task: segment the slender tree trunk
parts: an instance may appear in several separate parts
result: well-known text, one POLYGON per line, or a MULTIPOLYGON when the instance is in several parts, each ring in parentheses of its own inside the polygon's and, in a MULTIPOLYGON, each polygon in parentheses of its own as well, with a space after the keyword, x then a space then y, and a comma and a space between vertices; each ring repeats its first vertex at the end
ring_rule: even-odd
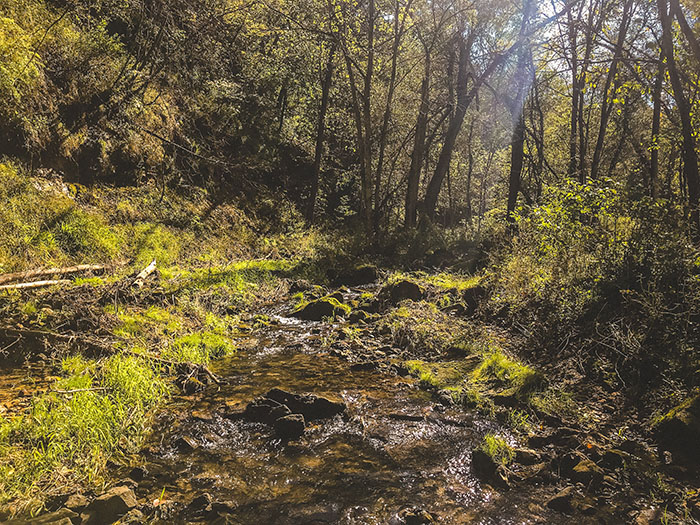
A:
POLYGON ((430 77, 431 61, 430 52, 426 47, 425 54, 424 76, 421 87, 421 100, 416 124, 416 128, 413 148, 411 156, 411 162, 408 173, 404 223, 405 228, 412 228, 416 226, 417 216, 417 208, 421 170, 425 153, 425 148, 428 120, 430 85, 430 77))
POLYGON ((521 110, 516 121, 511 141, 511 157, 508 192, 507 213, 507 220, 511 225, 515 223, 515 210, 517 203, 517 197, 520 190, 522 167, 523 169, 524 153, 525 129, 525 120, 524 115, 521 110))
POLYGON ((659 151, 660 145, 659 140, 661 121, 661 100, 665 71, 665 67, 663 51, 660 51, 658 70, 653 93, 653 112, 652 127, 650 172, 649 185, 650 196, 654 199, 657 195, 657 188, 659 177, 659 151))
POLYGON ((325 125, 333 73, 333 64, 335 52, 335 42, 330 49, 324 75, 323 74, 321 104, 318 117, 315 150, 314 162, 312 170, 312 182, 306 218, 308 223, 312 224, 314 220, 315 210, 320 183, 320 171, 323 154, 325 137, 325 125))
POLYGON ((603 92, 603 98, 601 104, 601 114, 598 135, 591 167, 591 178, 596 180, 599 170, 609 118, 613 107, 612 98, 617 89, 619 82, 616 77, 618 64, 621 59, 625 40, 627 35, 632 8, 632 0, 626 0, 624 6, 617 39, 613 56, 606 79, 603 92), (614 86, 612 95, 610 92, 611 85, 614 86))
MULTIPOLYGON (((388 137, 388 130, 392 112, 392 106, 396 85, 397 64, 400 52, 400 46, 403 34, 403 22, 400 16, 400 2, 396 0, 394 12, 394 42, 392 48, 391 70, 389 82, 387 98, 379 141, 379 151, 374 183, 374 205, 373 224, 375 232, 379 229, 381 210, 381 185, 386 146, 388 137)), ((412 0, 409 0, 406 9, 409 10, 412 0)))
POLYGON ((474 164, 473 145, 472 145, 474 125, 473 119, 470 123, 469 130, 467 148, 468 148, 467 155, 467 163, 468 161, 467 169, 466 192, 466 219, 471 226, 473 213, 472 208, 471 189, 474 164))
POLYGON ((374 47, 375 21, 375 0, 369 0, 368 9, 367 49, 368 49, 367 67, 364 78, 363 101, 364 149, 366 158, 365 167, 365 175, 366 183, 363 189, 363 217, 366 229, 369 232, 372 228, 372 138, 371 101, 371 91, 374 69, 374 57, 375 51, 374 47))
MULTIPOLYGON (((524 159, 525 126, 524 103, 526 97, 527 83, 528 50, 524 41, 518 51, 518 58, 515 75, 516 96, 512 102, 511 113, 513 132, 511 139, 511 156, 508 191, 507 210, 507 221, 512 225, 515 221, 515 210, 521 183, 521 176, 524 159)), ((532 0, 526 0, 523 7, 523 16, 520 33, 521 42, 528 30, 532 7, 532 0)))
POLYGON ((567 14, 568 21, 569 43, 571 50, 572 95, 572 101, 570 115, 569 152, 569 167, 568 171, 571 178, 575 177, 578 165, 577 150, 578 114, 580 86, 579 85, 578 62, 578 43, 577 41, 578 25, 580 21, 580 14, 575 20, 570 10, 567 14))
POLYGON ((435 171, 427 187, 425 199, 425 212, 428 219, 433 219, 441 187, 450 164, 455 143, 471 100, 467 82, 469 57, 470 49, 461 34, 458 39, 459 50, 457 84, 457 105, 448 125, 442 148, 435 171))
POLYGON ((684 15, 679 3, 679 0, 670 0, 670 6, 672 14, 677 20, 682 31, 697 62, 700 63, 700 43, 684 15))
POLYGON ((685 95, 680 77, 675 63, 674 48, 672 32, 672 20, 668 10, 667 0, 657 0, 658 11, 662 27, 662 49, 665 57, 670 80, 678 110, 680 114, 683 140, 683 175, 687 186, 691 223, 696 235, 700 226, 699 219, 698 203, 700 194, 700 175, 698 169, 698 159, 696 151, 691 118, 690 114, 692 109, 685 95))

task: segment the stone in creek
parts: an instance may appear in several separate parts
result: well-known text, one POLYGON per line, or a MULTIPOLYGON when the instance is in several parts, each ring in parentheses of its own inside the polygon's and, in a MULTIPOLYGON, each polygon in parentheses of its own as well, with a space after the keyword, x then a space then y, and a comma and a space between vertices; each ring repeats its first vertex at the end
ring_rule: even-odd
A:
POLYGON ((422 299, 425 293, 424 289, 414 282, 406 280, 401 280, 394 283, 387 285, 381 290, 380 295, 383 298, 387 299, 392 304, 396 304, 404 300, 418 301, 422 299))
POLYGON ((182 436, 176 440, 174 444, 177 449, 181 452, 191 452, 197 448, 198 448, 198 443, 192 438, 188 436, 182 436))
POLYGON ((600 484, 604 475, 604 471, 592 461, 588 459, 584 459, 577 464, 573 469, 571 476, 573 480, 587 485, 592 483, 596 485, 600 484))
POLYGON ((248 421, 262 423, 270 423, 269 419, 271 411, 280 407, 281 403, 272 399, 266 398, 258 398, 249 403, 246 407, 243 413, 243 418, 248 421))
POLYGON ((415 506, 402 509, 394 516, 390 519, 389 524, 392 525, 428 525, 436 523, 436 518, 430 513, 424 509, 415 506))
POLYGON ((82 524, 96 524, 113 523, 137 506, 137 501, 133 491, 127 487, 123 486, 113 488, 100 496, 87 506, 85 510, 81 516, 83 520, 82 524))
POLYGON ((201 514, 212 510, 212 497, 208 493, 204 493, 199 496, 193 499, 187 507, 188 512, 195 514, 201 514))
POLYGON ((481 449, 477 448, 472 453, 471 471, 480 480, 502 488, 508 487, 508 481, 502 471, 502 466, 497 463, 494 459, 481 449))
POLYGON ((567 513, 571 513, 573 509, 572 502, 574 495, 574 487, 567 487, 559 492, 553 497, 547 501, 547 507, 558 512, 567 513))
POLYGON ((287 406, 293 414, 302 414, 307 422, 322 419, 332 418, 336 415, 345 413, 346 405, 339 401, 334 401, 324 397, 309 394, 301 395, 285 391, 278 388, 274 388, 267 393, 265 398, 287 406))
POLYGON ((542 456, 540 453, 534 450, 530 449, 520 448, 515 450, 515 461, 522 465, 533 465, 541 462, 542 456))
POLYGON ((303 320, 316 321, 320 321, 325 318, 345 315, 345 310, 330 298, 323 298, 310 302, 302 308, 292 313, 292 316, 303 320))
POLYGON ((303 435, 305 430, 305 423, 304 416, 300 414, 291 414, 275 420, 274 427, 276 433, 282 440, 287 441, 297 439, 303 435))
POLYGON ((370 371, 375 370, 379 367, 379 363, 372 361, 364 361, 362 362, 355 363, 350 366, 350 371, 370 371))
POLYGON ((72 494, 65 503, 65 507, 71 510, 79 512, 89 504, 89 500, 85 496, 81 494, 72 494))
POLYGON ((57 511, 24 521, 13 522, 6 522, 9 523, 21 523, 27 525, 73 525, 73 519, 78 519, 78 514, 70 509, 65 508, 57 511))

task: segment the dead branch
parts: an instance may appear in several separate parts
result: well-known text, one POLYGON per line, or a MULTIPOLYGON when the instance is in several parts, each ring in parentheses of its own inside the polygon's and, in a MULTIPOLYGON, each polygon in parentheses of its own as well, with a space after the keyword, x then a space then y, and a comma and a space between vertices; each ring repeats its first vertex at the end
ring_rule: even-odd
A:
POLYGON ((43 281, 39 281, 27 282, 15 284, 4 285, 0 286, 0 290, 30 289, 52 286, 57 285, 62 285, 69 284, 72 282, 69 280, 47 280, 43 281))
POLYGON ((67 275, 86 272, 97 272, 111 269, 115 265, 97 264, 86 264, 67 267, 31 270, 22 272, 18 272, 0 275, 0 285, 20 281, 26 281, 33 278, 44 277, 59 275, 67 275))
POLYGON ((155 271, 157 266, 155 258, 152 262, 137 275, 132 284, 132 285, 141 288, 144 284, 145 280, 155 271))

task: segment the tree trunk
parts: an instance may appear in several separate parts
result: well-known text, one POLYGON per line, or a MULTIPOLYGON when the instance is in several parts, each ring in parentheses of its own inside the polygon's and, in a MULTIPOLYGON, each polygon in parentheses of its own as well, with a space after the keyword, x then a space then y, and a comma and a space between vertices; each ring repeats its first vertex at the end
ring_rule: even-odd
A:
POLYGON ((579 95, 578 60, 577 25, 580 21, 580 14, 575 21, 570 10, 567 15, 568 20, 569 42, 571 50, 572 93, 572 99, 570 119, 569 148, 569 167, 568 171, 571 178, 575 178, 578 166, 577 153, 577 144, 579 95))
POLYGON ((421 87, 421 100, 416 125, 416 129, 407 182, 407 191, 405 205, 404 227, 408 229, 416 226, 417 218, 417 208, 421 170, 425 153, 425 147, 428 121, 429 103, 431 58, 430 52, 426 47, 425 56, 424 76, 421 87))
POLYGON ((335 52, 335 42, 330 49, 324 75, 322 82, 322 89, 321 104, 318 117, 315 150, 314 162, 312 170, 312 181, 306 217, 309 224, 313 224, 316 204, 320 183, 320 171, 323 153, 325 137, 325 123, 329 100, 333 71, 333 64, 335 52))
POLYGON ((623 48, 627 33, 632 7, 632 0, 626 0, 623 9, 623 13, 613 56, 605 83, 601 105, 601 114, 598 135, 591 167, 591 178, 596 180, 600 165, 609 118, 614 104, 608 99, 613 96, 617 89, 619 82, 616 78, 618 64, 622 57, 623 48), (609 94, 611 85, 613 86, 613 94, 609 94))
POLYGON ((649 190, 651 198, 657 197, 657 188, 659 176, 659 139, 661 120, 661 100, 665 71, 665 67, 663 51, 660 51, 658 71, 655 82, 653 96, 653 109, 651 149, 650 174, 649 181, 649 190))
POLYGON ((687 187, 691 222, 693 229, 697 236, 699 224, 698 204, 700 189, 700 175, 698 169, 698 158, 696 152, 690 113, 692 109, 685 95, 678 70, 675 61, 672 31, 672 20, 668 10, 667 0, 657 0, 658 11, 662 27, 662 49, 665 57, 672 88, 677 107, 680 114, 683 140, 683 173, 687 187))
MULTIPOLYGON (((515 221, 514 213, 517 203, 517 197, 520 190, 521 176, 524 159, 525 126, 524 103, 526 96, 527 73, 528 59, 529 54, 523 41, 518 52, 518 59, 515 74, 516 97, 512 100, 511 114, 513 126, 513 132, 511 142, 511 158, 508 190, 507 213, 507 221, 512 225, 515 221)), ((520 40, 522 41, 528 29, 532 8, 532 1, 526 0, 523 9, 523 17, 520 32, 520 40)))

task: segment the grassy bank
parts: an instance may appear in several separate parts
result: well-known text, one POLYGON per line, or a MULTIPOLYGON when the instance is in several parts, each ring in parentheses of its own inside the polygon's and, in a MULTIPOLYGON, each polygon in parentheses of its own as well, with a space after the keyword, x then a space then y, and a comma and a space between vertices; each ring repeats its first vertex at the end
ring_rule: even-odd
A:
POLYGON ((25 411, 0 413, 0 508, 5 516, 38 511, 50 498, 76 490, 101 487, 108 463, 128 463, 148 434, 153 416, 173 394, 204 389, 209 378, 201 371, 211 360, 236 352, 236 339, 252 328, 241 320, 241 314, 259 304, 275 300, 286 290, 284 277, 314 271, 300 261, 313 260, 327 242, 321 235, 301 228, 302 220, 292 213, 272 229, 256 221, 254 211, 244 212, 233 204, 214 204, 202 190, 179 193, 149 185, 139 188, 89 187, 65 184, 59 179, 32 177, 8 162, 0 165, 0 198, 8 204, 0 208, 0 273, 87 263, 116 263, 116 269, 100 276, 79 276, 66 286, 35 291, 1 290, 4 326, 27 327, 49 333, 74 335, 77 342, 48 338, 11 346, 5 354, 10 359, 42 353, 48 385, 45 391, 32 391, 25 411), (142 289, 112 298, 113 290, 155 259, 158 274, 142 289), (91 340, 87 354, 81 340, 85 335, 91 340))

